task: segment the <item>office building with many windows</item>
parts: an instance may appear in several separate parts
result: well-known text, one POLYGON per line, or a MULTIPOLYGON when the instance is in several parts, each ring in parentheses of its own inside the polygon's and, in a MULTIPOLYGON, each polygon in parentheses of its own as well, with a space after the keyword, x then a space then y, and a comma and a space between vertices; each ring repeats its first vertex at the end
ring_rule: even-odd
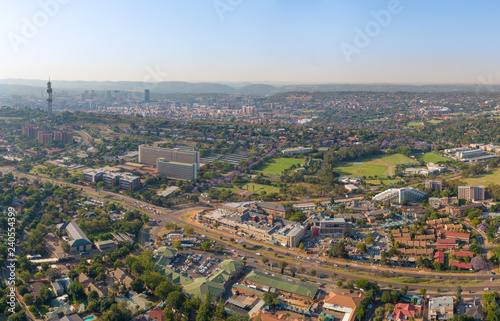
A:
POLYGON ((182 150, 165 148, 145 145, 139 145, 139 162, 145 164, 153 166, 157 166, 157 160, 161 158, 169 162, 173 162, 191 164, 196 164, 197 171, 200 167, 200 159, 199 152, 190 150, 182 150))
POLYGON ((198 168, 196 163, 183 163, 179 162, 169 161, 163 158, 158 158, 156 164, 157 172, 160 174, 172 179, 191 180, 197 180, 197 172, 198 168))

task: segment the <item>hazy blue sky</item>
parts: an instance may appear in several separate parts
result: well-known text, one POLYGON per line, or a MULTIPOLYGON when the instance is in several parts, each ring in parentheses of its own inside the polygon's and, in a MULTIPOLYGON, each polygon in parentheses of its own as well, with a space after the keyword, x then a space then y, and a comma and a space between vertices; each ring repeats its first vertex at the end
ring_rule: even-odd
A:
POLYGON ((411 83, 480 83, 486 81, 500 82, 499 1, 403 0, 395 1, 257 0, 152 0, 148 1, 124 0, 60 0, 16 1, 0 0, 0 78, 46 79, 49 75, 54 79, 75 80, 101 80, 222 81, 348 83, 398 82, 411 83), (378 23, 372 12, 390 12, 378 23), (356 30, 368 30, 368 41, 360 42, 361 35, 356 30), (52 4, 48 9, 42 4, 52 4), (59 4, 55 11, 53 3, 59 4))

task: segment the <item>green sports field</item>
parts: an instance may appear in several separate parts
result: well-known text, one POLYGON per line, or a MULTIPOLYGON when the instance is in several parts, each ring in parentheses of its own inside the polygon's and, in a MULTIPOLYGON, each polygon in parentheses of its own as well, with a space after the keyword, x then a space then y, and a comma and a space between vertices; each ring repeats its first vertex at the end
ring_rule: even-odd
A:
POLYGON ((407 122, 407 127, 420 127, 424 126, 424 124, 420 122, 409 122, 408 124, 407 122))
POLYGON ((450 159, 442 156, 436 153, 432 152, 428 153, 422 154, 416 156, 419 160, 423 160, 426 163, 434 163, 450 161, 450 159))
POLYGON ((262 165, 256 172, 261 172, 265 175, 273 175, 277 176, 281 175, 283 171, 290 168, 294 164, 298 166, 304 163, 304 158, 286 158, 280 157, 282 158, 276 158, 269 161, 262 165))
POLYGON ((353 177, 374 176, 381 177, 385 177, 389 176, 388 167, 377 165, 369 165, 364 163, 360 165, 354 165, 351 163, 347 165, 335 168, 338 173, 343 176, 353 177))
POLYGON ((491 171, 490 170, 488 174, 485 174, 471 178, 463 179, 464 182, 465 180, 468 184, 475 185, 484 185, 485 187, 489 185, 490 184, 500 184, 500 169, 496 169, 496 170, 491 171))
POLYGON ((394 175, 394 167, 398 164, 404 164, 415 163, 415 161, 404 155, 400 154, 392 154, 394 155, 380 156, 376 157, 358 161, 360 162, 351 162, 335 168, 341 176, 356 177, 361 177, 376 176, 380 178, 386 177, 394 175))
POLYGON ((241 187, 241 189, 250 191, 251 192, 255 192, 253 193, 259 194, 263 191, 265 191, 267 194, 272 193, 279 193, 279 188, 277 187, 264 185, 252 183, 250 183, 241 187))

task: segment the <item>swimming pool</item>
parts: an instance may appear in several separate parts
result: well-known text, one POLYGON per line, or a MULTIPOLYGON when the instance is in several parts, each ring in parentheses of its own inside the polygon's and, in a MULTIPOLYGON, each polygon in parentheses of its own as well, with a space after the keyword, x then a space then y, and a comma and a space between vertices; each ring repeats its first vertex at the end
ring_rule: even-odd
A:
POLYGON ((89 316, 83 319, 85 321, 90 321, 96 319, 95 315, 90 315, 92 316, 89 316))

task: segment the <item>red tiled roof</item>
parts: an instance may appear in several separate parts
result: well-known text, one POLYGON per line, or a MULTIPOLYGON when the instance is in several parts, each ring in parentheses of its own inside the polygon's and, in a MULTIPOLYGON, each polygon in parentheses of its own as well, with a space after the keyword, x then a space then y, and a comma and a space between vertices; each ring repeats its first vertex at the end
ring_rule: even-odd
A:
POLYGON ((471 263, 455 262, 453 262, 452 265, 453 266, 465 269, 471 269, 472 267, 471 263))
POLYGON ((456 242, 456 240, 454 239, 438 239, 437 242, 439 244, 455 244, 456 242))
POLYGON ((447 237, 452 237, 469 238, 470 236, 470 234, 468 233, 464 233, 449 231, 441 231, 441 234, 445 235, 447 237))
POLYGON ((436 249, 451 249, 455 247, 454 245, 436 245, 436 249))
POLYGON ((434 262, 438 262, 444 264, 444 261, 445 257, 443 252, 441 251, 437 251, 435 254, 435 258, 434 262))
POLYGON ((413 304, 402 303, 398 303, 394 308, 393 317, 392 315, 392 320, 406 320, 410 318, 411 317, 415 317, 416 312, 421 313, 421 307, 412 305, 413 304))
POLYGON ((470 252, 464 252, 456 251, 458 252, 454 252, 455 257, 456 256, 460 256, 463 257, 467 256, 471 258, 475 257, 474 256, 474 253, 470 252))
POLYGON ((164 321, 165 319, 165 317, 162 310, 158 308, 155 308, 148 313, 148 317, 151 319, 158 321, 164 321))

